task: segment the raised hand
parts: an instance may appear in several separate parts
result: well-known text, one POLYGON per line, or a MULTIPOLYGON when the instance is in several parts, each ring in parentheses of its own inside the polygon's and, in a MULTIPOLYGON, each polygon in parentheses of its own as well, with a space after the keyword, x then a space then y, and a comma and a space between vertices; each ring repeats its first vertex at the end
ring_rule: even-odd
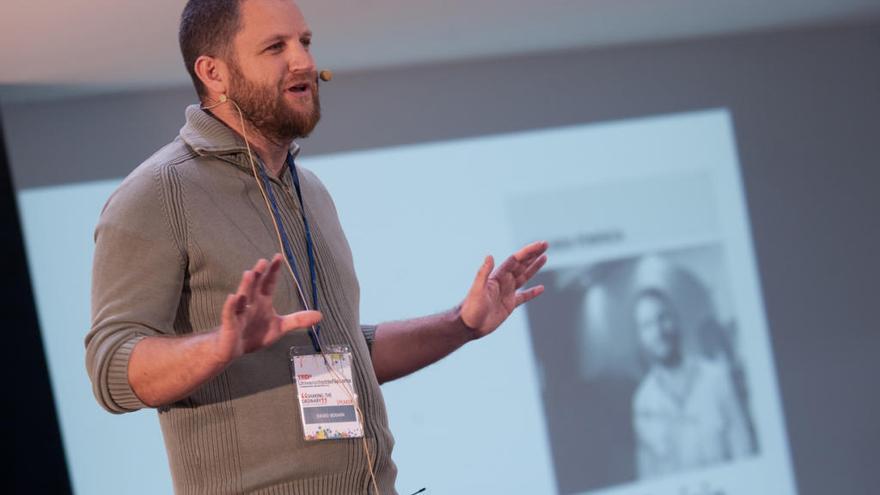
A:
POLYGON ((494 261, 491 255, 487 256, 461 306, 460 313, 463 322, 474 333, 473 338, 480 338, 494 331, 512 312, 517 306, 534 298, 543 292, 544 288, 542 285, 519 291, 545 263, 547 259, 545 253, 548 247, 547 241, 538 241, 524 247, 511 256, 493 271, 494 261))
POLYGON ((276 254, 271 261, 260 259, 251 270, 245 271, 236 293, 228 295, 222 310, 221 325, 217 333, 216 350, 218 359, 222 362, 229 362, 241 355, 259 350, 274 344, 284 333, 298 329, 310 327, 321 320, 322 315, 316 311, 302 311, 284 315, 277 315, 273 303, 273 295, 277 282, 278 273, 283 261, 280 254, 276 254))

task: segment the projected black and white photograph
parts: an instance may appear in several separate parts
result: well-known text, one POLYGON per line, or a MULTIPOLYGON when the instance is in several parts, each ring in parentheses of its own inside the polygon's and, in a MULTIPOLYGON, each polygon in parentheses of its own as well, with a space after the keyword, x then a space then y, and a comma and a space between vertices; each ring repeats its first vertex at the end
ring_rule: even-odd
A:
POLYGON ((546 270, 537 282, 546 285, 545 296, 527 309, 530 333, 535 354, 559 494, 574 494, 633 481, 651 480, 740 460, 758 453, 760 443, 751 414, 748 375, 740 348, 740 331, 725 269, 722 245, 711 244, 661 251, 546 270))

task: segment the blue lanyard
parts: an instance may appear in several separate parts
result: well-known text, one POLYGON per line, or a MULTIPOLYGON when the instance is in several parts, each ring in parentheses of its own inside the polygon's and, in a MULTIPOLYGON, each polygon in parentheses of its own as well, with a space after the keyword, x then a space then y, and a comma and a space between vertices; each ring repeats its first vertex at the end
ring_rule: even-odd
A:
MULTIPOLYGON (((290 170, 300 205, 301 215, 304 226, 311 284, 312 300, 312 309, 318 311, 318 296, 316 270, 316 263, 311 233, 308 221, 305 214, 305 206, 302 196, 300 184, 293 157, 288 153, 286 163, 290 170)), ((281 217, 270 181, 263 167, 259 167, 260 173, 271 204, 272 212, 279 229, 284 254, 294 273, 297 283, 301 280, 288 236, 282 222, 281 217)), ((320 325, 316 324, 313 331, 309 328, 308 333, 316 352, 321 352, 319 341, 320 325)))

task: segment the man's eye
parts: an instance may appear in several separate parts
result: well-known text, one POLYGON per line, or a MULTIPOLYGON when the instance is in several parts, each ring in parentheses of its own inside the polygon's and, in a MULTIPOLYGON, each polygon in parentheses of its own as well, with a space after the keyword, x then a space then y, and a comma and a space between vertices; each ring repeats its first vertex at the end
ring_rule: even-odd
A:
POLYGON ((302 40, 301 41, 302 45, 307 48, 311 46, 312 42, 311 39, 304 39, 302 40))
POLYGON ((274 51, 278 51, 283 48, 283 42, 278 42, 274 44, 269 46, 268 49, 269 50, 274 51))

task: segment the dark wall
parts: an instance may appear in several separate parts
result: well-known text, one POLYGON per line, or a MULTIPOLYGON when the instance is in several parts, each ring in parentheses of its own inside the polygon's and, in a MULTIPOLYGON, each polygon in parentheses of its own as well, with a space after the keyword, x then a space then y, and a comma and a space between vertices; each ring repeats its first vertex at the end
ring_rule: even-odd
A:
POLYGON ((0 259, 5 264, 0 295, 4 308, 5 380, 9 385, 4 409, 14 411, 11 415, 4 414, 3 439, 14 438, 14 448, 8 450, 14 459, 14 493, 68 493, 70 489, 61 440, 28 270, 28 266, 2 130, 2 118, 0 118, 0 230, 0 259))
MULTIPOLYGON (((875 461, 880 453, 880 395, 875 381, 880 374, 880 326, 877 322, 880 230, 880 19, 857 26, 803 30, 663 44, 571 52, 343 74, 321 88, 326 117, 313 137, 303 143, 306 155, 684 111, 712 107, 728 107, 733 114, 753 232, 799 488, 802 494, 871 493, 880 480, 875 461)), ((183 88, 4 106, 7 136, 15 182, 21 188, 122 176, 176 134, 183 120, 183 105, 194 100, 191 89, 183 88)))

